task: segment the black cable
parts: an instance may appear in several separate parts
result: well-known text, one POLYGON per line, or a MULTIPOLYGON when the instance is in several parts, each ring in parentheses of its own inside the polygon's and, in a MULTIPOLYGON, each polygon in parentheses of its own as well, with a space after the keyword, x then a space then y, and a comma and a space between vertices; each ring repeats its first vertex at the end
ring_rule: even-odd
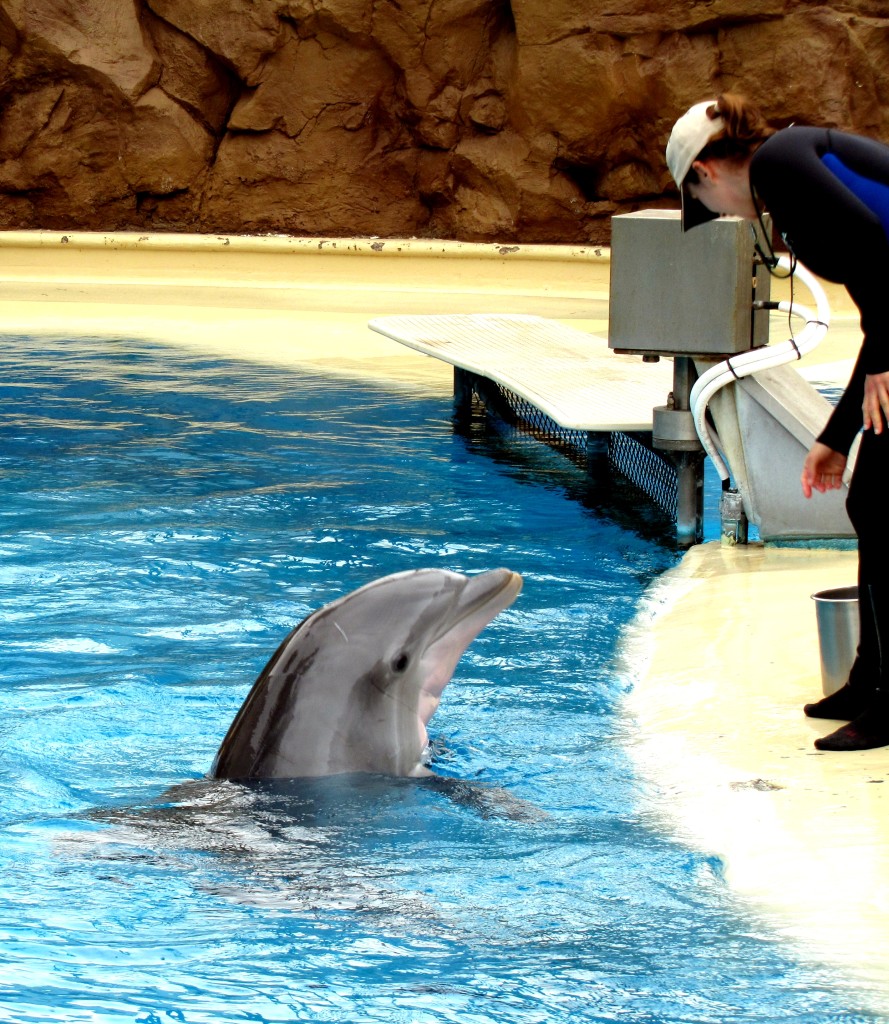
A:
POLYGON ((790 335, 790 340, 796 347, 793 329, 793 319, 792 312, 795 296, 795 275, 798 259, 783 234, 782 238, 787 245, 790 256, 790 268, 786 274, 777 274, 776 269, 780 260, 771 244, 770 238, 763 219, 763 212, 751 181, 750 186, 751 197, 755 209, 763 240, 768 250, 768 257, 760 246, 755 226, 751 222, 750 227, 753 238, 754 249, 766 267, 769 274, 779 280, 790 280, 790 309, 788 313, 788 328, 790 335))

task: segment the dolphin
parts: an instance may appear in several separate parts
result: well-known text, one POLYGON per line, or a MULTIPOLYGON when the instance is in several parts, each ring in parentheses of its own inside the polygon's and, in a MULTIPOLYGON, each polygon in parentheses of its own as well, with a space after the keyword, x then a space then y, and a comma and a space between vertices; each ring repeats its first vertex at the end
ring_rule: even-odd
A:
POLYGON ((314 612, 288 635, 259 676, 234 719, 218 751, 210 774, 212 778, 236 780, 304 778, 353 773, 369 773, 401 777, 432 776, 422 759, 428 743, 427 726, 462 653, 485 626, 516 599, 522 587, 522 576, 502 568, 471 576, 438 569, 418 569, 380 578, 314 612))

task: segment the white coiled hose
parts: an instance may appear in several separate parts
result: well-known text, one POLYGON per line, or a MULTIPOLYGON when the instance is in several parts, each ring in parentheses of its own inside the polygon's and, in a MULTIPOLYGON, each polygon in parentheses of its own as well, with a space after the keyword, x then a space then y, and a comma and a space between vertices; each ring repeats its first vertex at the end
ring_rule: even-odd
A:
MULTIPOLYGON (((799 336, 776 345, 754 349, 726 359, 705 372, 696 382, 692 389, 689 400, 696 430, 703 447, 712 460, 722 480, 727 481, 731 474, 717 446, 717 440, 706 420, 707 407, 712 396, 720 389, 734 380, 799 359, 817 346, 827 332, 830 318, 830 307, 824 290, 811 272, 797 262, 794 274, 806 285, 816 304, 815 312, 797 303, 783 302, 767 306, 805 319, 805 325, 799 336)), ((787 257, 781 257, 777 265, 790 272, 791 264, 787 257)))

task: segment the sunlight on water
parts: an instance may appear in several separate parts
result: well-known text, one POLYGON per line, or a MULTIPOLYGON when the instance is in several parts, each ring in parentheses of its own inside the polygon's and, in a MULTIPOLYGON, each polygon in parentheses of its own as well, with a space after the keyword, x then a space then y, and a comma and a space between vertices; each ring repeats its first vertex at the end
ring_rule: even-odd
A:
POLYGON ((74 344, 10 338, 0 344, 2 519, 0 542, 0 1017, 7 1022, 181 1022, 277 1021, 502 1024, 541 1022, 844 1022, 870 1020, 824 968, 798 962, 725 887, 718 859, 680 846, 650 827, 646 795, 624 753, 627 726, 614 708, 625 685, 612 666, 616 640, 649 581, 674 562, 676 555, 565 498, 565 472, 541 473, 492 451, 485 436, 455 437, 446 402, 272 369, 223 364, 132 342, 74 344), (204 780, 216 748, 254 678, 288 630, 316 607, 380 575, 426 565, 473 573, 502 565, 524 574, 525 592, 469 647, 431 727, 437 782, 341 778, 247 788, 204 780))

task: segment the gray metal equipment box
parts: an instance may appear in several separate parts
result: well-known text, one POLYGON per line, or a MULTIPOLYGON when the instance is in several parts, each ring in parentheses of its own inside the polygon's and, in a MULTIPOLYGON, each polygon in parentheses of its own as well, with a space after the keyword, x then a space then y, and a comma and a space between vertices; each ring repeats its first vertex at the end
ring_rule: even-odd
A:
POLYGON ((609 325, 609 347, 617 351, 659 355, 726 356, 768 344, 769 312, 752 310, 753 299, 768 300, 770 279, 766 267, 754 261, 753 237, 748 222, 735 218, 721 218, 682 233, 679 210, 650 210, 613 217, 609 325))

